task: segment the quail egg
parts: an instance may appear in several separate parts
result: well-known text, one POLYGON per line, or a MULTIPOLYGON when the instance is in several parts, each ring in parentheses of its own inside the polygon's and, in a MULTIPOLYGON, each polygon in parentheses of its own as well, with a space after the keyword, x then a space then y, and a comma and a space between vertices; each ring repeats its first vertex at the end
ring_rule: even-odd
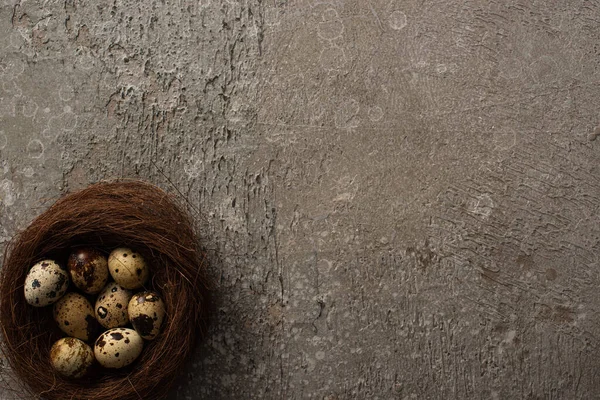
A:
POLYGON ((80 378, 89 370, 93 363, 94 359, 94 354, 90 346, 77 338, 67 337, 59 340, 52 345, 50 352, 50 358, 52 366, 57 372, 66 377, 73 378, 80 378))
POLYGON ((148 291, 136 294, 132 297, 128 305, 128 310, 129 318, 134 328, 140 335, 143 339, 150 340, 154 339, 159 333, 165 314, 165 304, 157 293, 148 291))
POLYGON ((138 253, 129 248, 123 247, 113 250, 110 254, 108 260, 108 265, 109 271, 114 280, 126 289, 135 289, 143 287, 149 276, 149 269, 143 257, 138 253))
POLYGON ((55 261, 47 259, 35 264, 28 273, 25 280, 24 289, 25 298, 28 304, 37 307, 43 307, 54 303, 60 299, 66 291, 69 285, 69 279, 67 271, 55 261))
POLYGON ((95 305, 95 314, 98 321, 102 326, 108 329, 126 325, 129 321, 127 307, 133 293, 114 282, 110 282, 102 291, 97 298, 95 305))
POLYGON ((71 253, 67 263, 67 267, 71 275, 74 285, 86 293, 91 294, 98 294, 106 284, 109 276, 107 260, 105 256, 97 250, 92 248, 79 248, 71 253))
POLYGON ((143 348, 143 339, 135 330, 126 328, 115 328, 106 331, 97 338, 94 348, 94 353, 97 360, 101 365, 107 368, 121 368, 127 366, 137 359, 141 353, 143 348))
POLYGON ((98 327, 98 323, 95 317, 93 308, 89 301, 82 295, 71 292, 64 295, 53 307, 53 312, 54 318, 60 329, 68 335, 79 339, 83 341, 88 341, 92 338, 98 327))

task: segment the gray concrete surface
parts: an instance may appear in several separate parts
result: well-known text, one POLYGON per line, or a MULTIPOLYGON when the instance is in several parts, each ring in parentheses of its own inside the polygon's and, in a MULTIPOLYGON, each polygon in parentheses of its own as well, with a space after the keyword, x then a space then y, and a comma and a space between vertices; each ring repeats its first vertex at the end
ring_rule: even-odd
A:
POLYGON ((106 178, 140 176, 184 197, 205 216, 206 241, 219 259, 210 272, 218 283, 215 318, 208 337, 173 390, 172 399, 587 399, 599 397, 600 273, 600 137, 600 2, 583 0, 319 1, 315 0, 27 1, 2 0, 0 12, 0 237, 3 243, 63 193, 106 178))

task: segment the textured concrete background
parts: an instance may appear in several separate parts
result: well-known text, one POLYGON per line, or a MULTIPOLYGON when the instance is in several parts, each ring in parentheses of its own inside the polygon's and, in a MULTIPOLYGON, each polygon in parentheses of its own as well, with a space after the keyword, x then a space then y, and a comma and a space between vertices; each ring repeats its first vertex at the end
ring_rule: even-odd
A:
POLYGON ((217 313, 208 338, 173 391, 172 399, 467 399, 586 399, 600 397, 600 290, 600 137, 600 2, 585 0, 318 1, 314 0, 26 1, 2 0, 0 8, 0 242, 4 243, 61 194, 105 178, 140 176, 184 197, 205 216, 206 237, 218 260, 211 272, 220 286, 216 294, 217 313))

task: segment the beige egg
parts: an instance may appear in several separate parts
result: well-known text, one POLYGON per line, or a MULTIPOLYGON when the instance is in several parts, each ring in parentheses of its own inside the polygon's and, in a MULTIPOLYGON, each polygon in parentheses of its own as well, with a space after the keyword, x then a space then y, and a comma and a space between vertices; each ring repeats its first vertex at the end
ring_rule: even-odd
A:
POLYGON ((154 339, 158 334, 166 313, 164 303, 160 297, 156 292, 145 291, 134 295, 129 302, 128 309, 129 318, 134 328, 140 335, 143 339, 150 340, 154 339))
POLYGON ((43 307, 54 303, 60 299, 66 291, 69 285, 69 277, 67 271, 61 267, 58 263, 52 260, 47 259, 39 262, 34 265, 29 272, 26 277, 24 285, 24 292, 27 303, 36 307, 43 307))
POLYGON ((116 282, 126 289, 137 289, 143 287, 149 276, 149 269, 143 257, 138 253, 129 248, 123 247, 113 250, 110 254, 108 260, 108 266, 110 274, 116 282))
POLYGON ((101 365, 107 368, 121 368, 129 365, 138 358, 142 351, 143 347, 143 340, 135 330, 126 328, 115 328, 107 331, 99 336, 95 343, 94 349, 94 353, 97 360, 101 365))
POLYGON ((101 325, 108 329, 126 325, 129 321, 127 307, 133 293, 124 288, 115 282, 111 282, 102 290, 97 299, 94 307, 96 318, 101 325))
POLYGON ((73 251, 70 255, 67 263, 67 267, 74 285, 87 294, 98 294, 106 284, 109 276, 107 259, 102 253, 95 249, 91 248, 80 248, 73 251))
POLYGON ((90 346, 76 338, 68 337, 60 339, 52 345, 50 352, 50 358, 53 368, 60 374, 66 377, 73 378, 79 378, 85 375, 92 365, 94 361, 94 354, 90 346))
POLYGON ((54 318, 60 329, 68 335, 86 341, 91 340, 98 328, 98 323, 95 317, 93 308, 89 301, 83 296, 79 294, 71 292, 64 295, 53 307, 53 312, 54 318))

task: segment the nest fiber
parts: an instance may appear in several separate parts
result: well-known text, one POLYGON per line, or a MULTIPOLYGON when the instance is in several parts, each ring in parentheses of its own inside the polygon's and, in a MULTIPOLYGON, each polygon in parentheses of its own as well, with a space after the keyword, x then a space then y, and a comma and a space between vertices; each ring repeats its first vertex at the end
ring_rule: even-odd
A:
POLYGON ((163 397, 204 331, 206 325, 208 292, 205 263, 191 220, 178 204, 175 198, 153 185, 137 181, 119 181, 95 184, 83 190, 63 197, 37 218, 7 246, 0 278, 0 317, 3 352, 13 371, 24 385, 23 389, 43 399, 155 399, 163 397), (161 333, 155 340, 147 342, 140 358, 130 368, 114 371, 98 368, 87 377, 77 380, 68 380, 55 373, 51 367, 49 355, 52 344, 62 336, 53 319, 51 307, 33 308, 25 302, 23 286, 29 268, 41 259, 50 258, 64 264, 71 248, 82 245, 97 247, 107 255, 115 247, 125 246, 133 248, 140 252, 148 262, 151 278, 145 289, 158 291, 163 297, 167 314, 161 333))

